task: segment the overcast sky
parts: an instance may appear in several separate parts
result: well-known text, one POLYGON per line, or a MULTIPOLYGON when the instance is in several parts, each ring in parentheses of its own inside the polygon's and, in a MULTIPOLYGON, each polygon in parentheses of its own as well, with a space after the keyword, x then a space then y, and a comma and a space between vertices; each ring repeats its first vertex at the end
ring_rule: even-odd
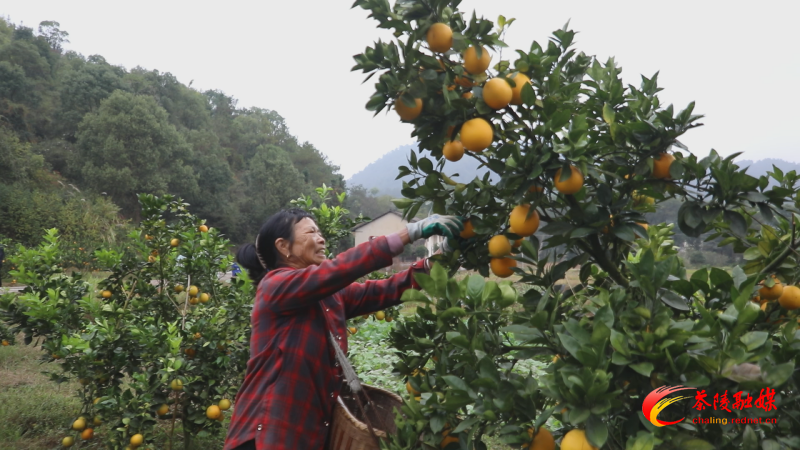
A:
MULTIPOLYGON (((218 89, 238 99, 240 108, 255 106, 275 110, 285 118, 292 133, 301 141, 310 141, 340 167, 347 178, 395 147, 413 142, 410 125, 400 123, 394 111, 374 117, 363 108, 373 90, 372 82, 362 85, 363 74, 350 72, 354 56, 378 38, 389 38, 362 9, 350 9, 353 0, 289 0, 198 2, 140 0, 133 3, 88 0, 74 1, 0 1, 0 15, 35 29, 42 20, 56 20, 71 36, 66 48, 86 55, 101 54, 111 63, 128 69, 138 66, 174 74, 180 81, 200 90, 218 89)), ((499 14, 516 18, 505 39, 511 48, 529 49, 532 39, 544 44, 551 32, 567 22, 577 31, 576 48, 603 61, 612 55, 623 68, 623 81, 639 86, 639 74, 650 76, 660 70, 661 100, 682 109, 689 101, 696 101, 695 113, 705 114, 704 127, 690 131, 682 140, 696 154, 705 156, 712 147, 725 155, 742 151, 747 159, 780 158, 800 163, 799 112, 800 59, 796 50, 800 43, 800 3, 795 0, 746 2, 678 0, 667 2, 621 1, 550 1, 464 0, 459 10, 495 20, 499 14)))

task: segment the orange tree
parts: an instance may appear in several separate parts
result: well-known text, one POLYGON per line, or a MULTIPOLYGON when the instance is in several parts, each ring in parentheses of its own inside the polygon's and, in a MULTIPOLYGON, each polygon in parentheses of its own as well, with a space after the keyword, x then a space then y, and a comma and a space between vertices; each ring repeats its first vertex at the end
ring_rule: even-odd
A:
POLYGON ((50 374, 54 381, 79 380, 82 408, 65 426, 65 446, 88 439, 103 441, 106 448, 153 448, 153 428, 160 422, 169 433, 169 448, 173 445, 174 429, 179 424, 185 448, 190 448, 190 439, 221 432, 224 415, 240 385, 249 353, 248 346, 253 289, 245 274, 231 284, 221 283, 218 276, 230 265, 229 243, 219 232, 188 212, 187 205, 171 196, 157 197, 145 194, 138 196, 142 207, 142 226, 131 234, 131 248, 122 253, 112 250, 97 250, 96 257, 110 272, 95 292, 79 271, 68 275, 61 270, 61 243, 55 230, 48 231, 41 246, 29 249, 19 246, 12 260, 14 278, 28 286, 19 296, 5 295, 0 304, 4 319, 15 333, 22 332, 27 343, 40 338, 44 361, 59 360, 61 372, 50 374))
POLYGON ((503 53, 502 33, 514 20, 491 21, 459 13, 457 0, 404 0, 390 4, 382 0, 355 1, 395 37, 389 42, 379 41, 355 57, 357 69, 376 79, 375 92, 365 107, 377 113, 389 107, 413 127, 420 151, 412 151, 397 178, 410 175, 396 204, 411 218, 428 202, 434 212, 468 217, 465 231, 429 276, 419 276, 422 291, 407 291, 403 299, 422 303, 413 318, 397 325, 391 339, 401 359, 394 371, 408 378, 409 397, 388 448, 484 448, 483 435, 497 435, 506 443, 536 449, 561 449, 744 448, 795 448, 800 447, 797 362, 800 345, 795 311, 800 305, 796 251, 797 174, 777 169, 758 180, 714 151, 702 159, 690 154, 678 139, 699 122, 692 103, 680 112, 659 102, 658 76, 643 77, 640 87, 622 84, 621 69, 613 58, 604 63, 573 49, 574 32, 563 27, 544 46, 534 41, 529 49, 503 53), (746 263, 729 271, 709 267, 689 275, 672 244, 673 225, 648 225, 646 214, 674 196, 683 202, 674 223, 688 236, 709 236, 741 253, 746 263), (646 417, 643 412, 644 397, 661 385, 689 386, 709 404, 692 398, 657 407, 646 417), (489 171, 484 177, 461 182, 452 179, 462 157, 477 158, 489 171), (457 281, 451 277, 458 266, 501 277, 517 276, 521 296, 511 287, 474 275, 457 281), (516 368, 530 359, 546 362, 542 376, 516 368), (563 280, 570 268, 579 268, 579 282, 571 286, 563 280), (742 418, 775 419, 773 423, 732 423, 742 418), (670 418, 683 422, 657 427, 670 418), (712 423, 695 423, 713 416, 712 423))

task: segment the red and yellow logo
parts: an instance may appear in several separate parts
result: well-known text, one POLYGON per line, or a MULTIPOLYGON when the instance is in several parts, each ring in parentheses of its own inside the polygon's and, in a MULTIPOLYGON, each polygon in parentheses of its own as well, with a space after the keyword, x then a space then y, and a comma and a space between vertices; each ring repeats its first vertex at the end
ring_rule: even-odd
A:
POLYGON ((682 396, 667 398, 664 397, 682 390, 696 389, 690 387, 680 386, 663 386, 652 391, 645 398, 642 405, 642 411, 645 416, 654 426, 661 427, 678 423, 684 420, 684 418, 671 422, 665 422, 658 419, 658 414, 669 405, 684 399, 691 398, 690 396, 682 396))

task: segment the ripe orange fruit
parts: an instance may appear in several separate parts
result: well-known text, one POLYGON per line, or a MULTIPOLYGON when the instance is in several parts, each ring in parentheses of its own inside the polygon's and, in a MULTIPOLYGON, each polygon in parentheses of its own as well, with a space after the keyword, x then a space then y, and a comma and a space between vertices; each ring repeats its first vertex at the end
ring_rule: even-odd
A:
POLYGON ((554 177, 554 184, 556 189, 560 192, 567 195, 571 195, 576 193, 580 190, 584 183, 584 178, 578 168, 570 165, 571 173, 568 179, 564 181, 560 181, 563 169, 559 168, 554 177))
POLYGON ((454 436, 449 435, 450 431, 449 429, 443 431, 442 434, 444 437, 442 441, 441 440, 440 448, 444 449, 445 447, 451 443, 457 443, 459 442, 459 438, 454 436))
POLYGON ((415 390, 411 385, 410 382, 407 382, 406 387, 408 393, 414 396, 420 395, 420 392, 415 390))
POLYGON ((103 298, 107 299, 111 297, 112 296, 112 292, 108 290, 103 290, 101 294, 103 298))
POLYGON ((492 258, 490 261, 490 268, 493 274, 501 278, 505 278, 513 274, 512 268, 517 266, 517 261, 510 258, 492 258))
POLYGON ((464 223, 464 227, 462 231, 460 232, 460 236, 461 238, 468 239, 476 236, 473 226, 470 220, 468 218, 464 223))
POLYGON ((528 433, 532 440, 528 447, 528 450, 555 450, 555 442, 553 437, 547 428, 540 427, 534 436, 533 428, 528 428, 528 433))
POLYGON ((102 425, 102 419, 99 417, 101 416, 95 416, 93 419, 93 423, 95 426, 99 426, 102 425))
POLYGON ((62 446, 65 447, 71 447, 73 444, 74 446, 74 438, 70 436, 69 436, 62 438, 62 446))
POLYGON ((169 407, 167 404, 163 404, 158 408, 157 413, 158 416, 162 416, 166 415, 169 411, 169 407))
POLYGON ((152 255, 148 256, 148 262, 153 263, 157 262, 156 261, 156 257, 152 255))
POLYGON ((172 247, 176 247, 180 244, 180 240, 176 238, 173 238, 170 242, 170 246, 172 247))
POLYGON ((788 310, 794 310, 800 308, 800 288, 791 285, 783 288, 782 294, 778 300, 779 304, 784 308, 788 310))
POLYGON ((531 186, 528 191, 530 193, 540 193, 544 191, 544 190, 543 186, 536 184, 532 186, 531 186))
POLYGON ((199 340, 202 336, 203 335, 199 332, 195 332, 197 333, 194 333, 193 337, 195 340, 199 340))
POLYGON ((598 450, 598 448, 590 444, 586 438, 584 430, 577 429, 573 429, 566 434, 562 440, 561 445, 561 450, 598 450))
POLYGON ((463 53, 464 63, 464 67, 467 72, 471 74, 477 74, 485 72, 488 68, 491 62, 491 57, 488 52, 484 47, 481 47, 481 57, 478 58, 476 49, 474 46, 469 48, 463 53))
POLYGON ((196 354, 196 350, 193 348, 186 348, 184 352, 187 356, 194 357, 196 354))
POLYGON ((140 446, 143 442, 143 435, 141 434, 136 434, 132 436, 130 440, 130 444, 132 447, 136 447, 140 446))
POLYGON ((184 291, 184 286, 179 284, 174 287, 174 291, 177 293, 180 293, 184 291))
POLYGON ((387 322, 391 322, 393 321, 393 317, 391 316, 387 316, 389 317, 386 317, 385 321, 387 322))
POLYGON ((181 380, 179 379, 174 379, 170 384, 171 389, 174 391, 179 391, 183 390, 183 384, 181 380))
POLYGON ((231 404, 230 400, 226 399, 222 399, 219 403, 218 405, 221 410, 224 411, 228 410, 230 408, 231 404))
POLYGON ((353 335, 357 333, 357 328, 355 327, 349 327, 348 330, 353 335))
POLYGON ((415 107, 408 107, 399 96, 395 102, 395 109, 398 114, 403 121, 410 121, 416 119, 420 114, 422 110, 423 103, 421 99, 415 99, 415 107))
POLYGON ((435 23, 428 29, 426 37, 429 47, 432 51, 442 53, 447 52, 452 47, 453 39, 453 33, 450 27, 443 23, 435 23))
POLYGON ((204 225, 202 225, 198 227, 198 231, 200 231, 202 233, 208 232, 209 229, 208 226, 204 225))
POLYGON ((465 99, 471 99, 473 97, 473 93, 471 92, 464 92, 461 97, 465 99))
POLYGON ((10 344, 8 340, 3 339, 1 343, 2 346, 9 346, 10 344))
POLYGON ((783 295, 784 286, 779 282, 777 278, 773 276, 774 284, 771 288, 764 285, 760 288, 758 292, 760 297, 765 299, 769 301, 773 300, 777 300, 783 295))
POLYGON ((506 256, 511 253, 511 244, 506 236, 502 235, 496 235, 489 240, 488 245, 489 254, 494 258, 498 258, 506 256))
POLYGON ((482 118, 475 118, 467 121, 463 124, 460 132, 462 145, 468 150, 475 152, 481 152, 492 144, 493 136, 493 130, 489 122, 482 118))
POLYGON ((458 161, 463 157, 464 153, 464 147, 461 141, 456 140, 446 142, 444 146, 442 151, 445 158, 450 161, 454 162, 458 161))
MULTIPOLYGON (((522 238, 515 240, 512 246, 514 247, 512 248, 518 248, 520 247, 522 242, 524 239, 525 238, 522 238)), ((513 231, 509 230, 509 231, 513 233, 513 231)))
POLYGON ((145 237, 146 240, 152 240, 153 238, 153 236, 149 235, 146 234, 145 237))
POLYGON ((659 179, 665 179, 670 177, 670 168, 671 164, 675 161, 675 157, 671 154, 667 153, 662 153, 658 155, 658 157, 653 159, 653 177, 659 179))
POLYGON ((191 305, 195 305, 199 303, 199 301, 197 297, 190 297, 189 302, 191 305))
POLYGON ((206 303, 209 301, 210 297, 207 293, 202 293, 198 298, 201 303, 206 303))
POLYGON ((72 429, 76 431, 81 431, 85 429, 86 427, 86 423, 85 418, 81 417, 74 421, 72 425, 72 429))
POLYGON ((221 415, 221 411, 219 407, 216 405, 212 405, 208 407, 206 412, 207 418, 212 419, 216 419, 221 415))
POLYGON ((384 320, 385 318, 385 312, 383 311, 379 311, 375 313, 375 318, 378 320, 384 320))
POLYGON ((88 440, 92 438, 93 436, 93 430, 92 428, 88 428, 81 432, 81 438, 84 440, 88 440))
POLYGON ((190 297, 195 297, 198 295, 199 291, 199 289, 195 286, 190 286, 188 293, 190 297))
POLYGON ((523 237, 530 236, 536 232, 540 223, 539 213, 535 211, 528 217, 530 209, 530 205, 518 205, 511 211, 509 220, 510 226, 513 230, 513 233, 523 237))
POLYGON ((501 109, 506 107, 511 102, 513 94, 512 88, 506 80, 502 78, 493 78, 486 82, 483 88, 483 99, 488 106, 494 109, 501 109))
POLYGON ((521 90, 525 84, 530 84, 530 79, 524 74, 520 73, 516 73, 513 77, 511 77, 515 84, 515 87, 512 88, 512 95, 511 104, 516 105, 520 105, 523 103, 521 97, 521 90))

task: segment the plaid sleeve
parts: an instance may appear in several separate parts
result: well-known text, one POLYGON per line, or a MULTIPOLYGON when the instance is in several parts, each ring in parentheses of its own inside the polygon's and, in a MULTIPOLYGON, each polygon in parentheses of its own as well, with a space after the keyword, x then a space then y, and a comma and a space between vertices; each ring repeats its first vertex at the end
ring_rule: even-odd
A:
POLYGON ((414 273, 426 273, 423 259, 415 263, 407 270, 400 272, 385 280, 370 280, 364 283, 353 283, 345 289, 342 296, 345 306, 345 314, 347 319, 381 310, 399 304, 403 292, 409 288, 419 288, 413 276, 414 273))
POLYGON ((382 236, 361 244, 340 254, 336 258, 324 261, 319 266, 310 266, 304 269, 276 269, 267 274, 261 284, 261 301, 267 302, 269 309, 276 313, 290 313, 303 310, 314 305, 321 300, 345 288, 359 278, 381 268, 391 266, 393 255, 386 237, 382 236))

